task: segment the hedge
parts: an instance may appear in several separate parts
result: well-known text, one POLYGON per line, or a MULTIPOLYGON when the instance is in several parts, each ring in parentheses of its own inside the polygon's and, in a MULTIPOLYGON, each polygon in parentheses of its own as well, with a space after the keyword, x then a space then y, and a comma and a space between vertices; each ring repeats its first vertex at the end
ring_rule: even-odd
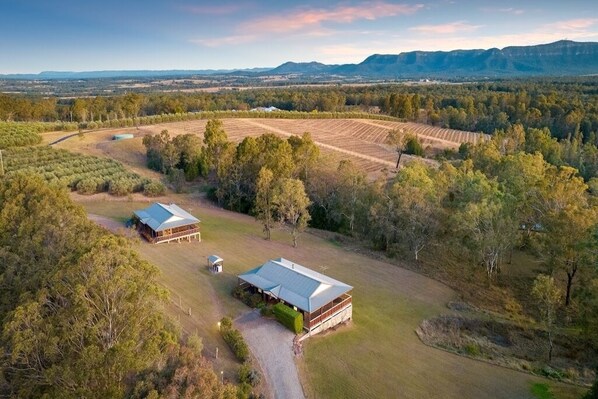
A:
POLYGON ((249 355, 249 349, 242 335, 239 330, 233 328, 230 318, 225 317, 221 319, 220 326, 220 331, 223 338, 235 355, 237 359, 243 362, 248 359, 249 355))
POLYGON ((303 315, 289 307, 281 303, 279 303, 273 306, 273 312, 277 320, 296 334, 300 333, 303 328, 303 315))

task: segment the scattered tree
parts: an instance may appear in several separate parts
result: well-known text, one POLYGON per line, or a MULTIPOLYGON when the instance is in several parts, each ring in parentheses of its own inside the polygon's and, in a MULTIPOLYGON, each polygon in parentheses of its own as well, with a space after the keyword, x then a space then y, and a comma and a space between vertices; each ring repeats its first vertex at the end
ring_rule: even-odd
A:
POLYGON ((264 231, 267 240, 270 240, 271 236, 271 232, 274 222, 274 218, 275 206, 273 201, 274 199, 274 191, 275 183, 273 179, 273 173, 268 169, 263 166, 260 170, 257 181, 257 191, 254 209, 256 219, 263 223, 264 231))
POLYGON ((553 351, 553 332, 556 321, 556 312, 558 304, 561 298, 561 291, 555 284, 554 280, 551 276, 543 275, 539 275, 535 280, 532 289, 532 295, 536 301, 539 309, 542 320, 546 329, 548 342, 548 361, 551 363, 553 351))
POLYGON ((293 240, 293 246, 297 248, 297 239, 307 226, 310 219, 308 208, 310 201, 305 192, 304 186, 302 180, 290 179, 283 179, 278 182, 274 188, 273 199, 279 219, 283 223, 290 227, 293 240))

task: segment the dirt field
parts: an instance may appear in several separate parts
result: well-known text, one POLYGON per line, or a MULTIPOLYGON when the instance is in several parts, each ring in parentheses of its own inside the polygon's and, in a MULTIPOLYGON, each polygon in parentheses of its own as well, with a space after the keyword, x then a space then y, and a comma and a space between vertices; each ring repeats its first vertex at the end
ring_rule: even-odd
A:
MULTIPOLYGON (((486 139, 487 135, 440 128, 419 124, 372 120, 348 119, 266 119, 231 118, 223 120, 224 128, 231 140, 237 142, 248 136, 258 136, 265 133, 274 133, 284 138, 309 132, 325 154, 332 155, 336 160, 350 159, 368 173, 376 173, 385 168, 393 169, 396 163, 397 154, 393 148, 383 143, 389 130, 398 129, 417 134, 425 147, 430 147, 433 153, 447 149, 457 149, 462 142, 474 143, 486 139)), ((145 150, 141 142, 144 135, 158 133, 166 128, 172 136, 190 133, 202 136, 205 129, 206 120, 166 123, 157 125, 88 132, 81 137, 76 136, 55 146, 96 155, 104 155, 112 157, 132 167, 135 172, 143 173, 145 150), (112 141, 112 135, 131 132, 136 137, 130 140, 112 141)), ((44 134, 44 140, 49 143, 68 134, 52 132, 44 134)), ((408 162, 412 157, 405 155, 401 162, 408 162)))
MULTIPOLYGON (((173 293, 171 311, 187 331, 197 331, 204 339, 206 356, 213 358, 216 346, 221 350, 214 367, 225 370, 225 377, 234 380, 237 365, 218 334, 217 321, 224 315, 235 317, 247 310, 246 306, 231 297, 230 291, 237 283, 236 275, 260 264, 268 259, 282 256, 315 269, 354 286, 354 322, 331 333, 311 338, 304 342, 304 356, 298 360, 305 392, 311 398, 521 398, 532 398, 531 385, 538 382, 547 383, 564 398, 574 398, 580 389, 462 357, 426 346, 419 340, 414 331, 423 319, 448 312, 445 304, 456 296, 454 292, 438 282, 391 264, 365 257, 310 234, 300 236, 298 248, 293 248, 288 232, 276 231, 271 242, 262 238, 260 225, 250 217, 219 209, 190 196, 174 196, 165 199, 175 201, 201 220, 202 242, 153 245, 141 242, 135 244, 144 258, 158 266, 162 272, 162 282, 173 293), (213 253, 224 258, 224 273, 215 276, 206 270, 205 258, 213 253)), ((90 197, 76 196, 90 213, 118 220, 128 217, 134 209, 145 207, 147 203, 123 201, 116 203, 104 195, 90 197)))

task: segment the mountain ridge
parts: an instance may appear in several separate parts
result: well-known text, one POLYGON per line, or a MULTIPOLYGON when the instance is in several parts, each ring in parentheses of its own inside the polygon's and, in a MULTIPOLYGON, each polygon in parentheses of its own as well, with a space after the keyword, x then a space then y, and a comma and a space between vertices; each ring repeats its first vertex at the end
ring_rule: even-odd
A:
POLYGON ((330 70, 330 73, 383 77, 469 77, 492 76, 496 77, 511 76, 552 76, 559 75, 568 76, 598 73, 598 42, 577 42, 562 40, 553 43, 531 46, 510 46, 502 48, 442 51, 414 51, 395 54, 373 54, 358 64, 341 66, 330 70))
POLYGON ((239 74, 245 76, 286 75, 297 75, 305 77, 328 76, 369 79, 460 78, 490 78, 552 76, 574 76, 598 74, 598 42, 578 42, 567 40, 561 40, 551 43, 528 46, 509 46, 501 48, 441 51, 425 51, 419 50, 394 54, 373 54, 357 64, 328 65, 316 61, 306 62, 286 62, 274 68, 181 70, 119 70, 75 72, 44 71, 38 74, 16 74, 0 75, 0 79, 47 80, 58 79, 144 78, 164 78, 239 74))

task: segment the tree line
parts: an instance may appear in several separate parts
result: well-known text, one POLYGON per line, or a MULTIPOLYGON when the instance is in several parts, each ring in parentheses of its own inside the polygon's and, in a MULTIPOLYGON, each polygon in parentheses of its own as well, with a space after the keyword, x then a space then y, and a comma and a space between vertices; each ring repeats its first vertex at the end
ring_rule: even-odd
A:
POLYGON ((282 110, 308 112, 374 111, 378 110, 387 115, 442 127, 493 134, 496 130, 504 130, 516 124, 540 129, 548 128, 557 139, 572 137, 579 132, 583 141, 597 144, 598 112, 597 80, 594 76, 574 79, 535 79, 478 83, 410 85, 405 84, 356 86, 326 86, 311 88, 295 87, 221 91, 217 93, 146 93, 134 92, 121 95, 64 99, 6 94, 0 94, 0 120, 31 121, 56 121, 86 123, 102 123, 106 121, 157 115, 230 110, 245 111, 258 107, 274 106, 282 110))
MULTIPOLYGON (((598 328, 598 228, 598 213, 595 180, 585 182, 578 170, 554 156, 562 147, 547 131, 515 126, 476 146, 462 146, 458 159, 440 162, 437 166, 415 161, 401 168, 394 176, 388 173, 374 181, 349 160, 342 161, 335 169, 320 163, 319 152, 308 133, 283 139, 271 134, 246 138, 237 145, 229 142, 220 122, 212 119, 207 125, 203 141, 197 135, 189 134, 170 138, 167 132, 145 138, 149 166, 167 173, 177 170, 190 181, 200 175, 208 179, 213 188, 211 192, 218 202, 229 209, 252 214, 263 224, 266 239, 272 229, 281 225, 288 227, 296 244, 296 238, 305 225, 353 236, 392 256, 404 256, 417 262, 439 253, 463 267, 462 274, 478 269, 490 283, 500 278, 501 268, 510 261, 514 250, 528 252, 541 263, 545 274, 553 276, 563 293, 558 306, 569 314, 570 320, 596 339, 598 328)), ((389 139, 396 141, 396 132, 389 132, 389 139)))
POLYGON ((275 225, 283 225, 289 228, 296 247, 299 234, 305 229, 310 218, 308 209, 310 202, 305 192, 305 183, 319 155, 319 149, 307 133, 301 137, 293 136, 284 140, 273 134, 265 134, 258 137, 247 137, 237 145, 229 141, 221 121, 214 119, 207 122, 203 142, 198 135, 190 134, 181 135, 171 138, 166 129, 159 134, 145 136, 143 142, 147 151, 147 161, 148 167, 166 174, 176 190, 182 188, 184 180, 191 181, 200 176, 207 178, 212 184, 210 195, 222 205, 230 209, 246 213, 253 212, 264 225, 264 231, 268 240, 275 225))
POLYGON ((237 398, 237 390, 233 385, 221 383, 207 360, 201 356, 201 340, 197 335, 181 341, 180 333, 162 311, 168 293, 156 283, 157 269, 141 259, 130 247, 126 240, 108 233, 88 220, 83 209, 71 201, 66 190, 51 187, 35 175, 18 174, 0 182, 0 348, 0 395, 4 397, 35 398, 129 397, 134 398, 168 398, 191 397, 237 398))

